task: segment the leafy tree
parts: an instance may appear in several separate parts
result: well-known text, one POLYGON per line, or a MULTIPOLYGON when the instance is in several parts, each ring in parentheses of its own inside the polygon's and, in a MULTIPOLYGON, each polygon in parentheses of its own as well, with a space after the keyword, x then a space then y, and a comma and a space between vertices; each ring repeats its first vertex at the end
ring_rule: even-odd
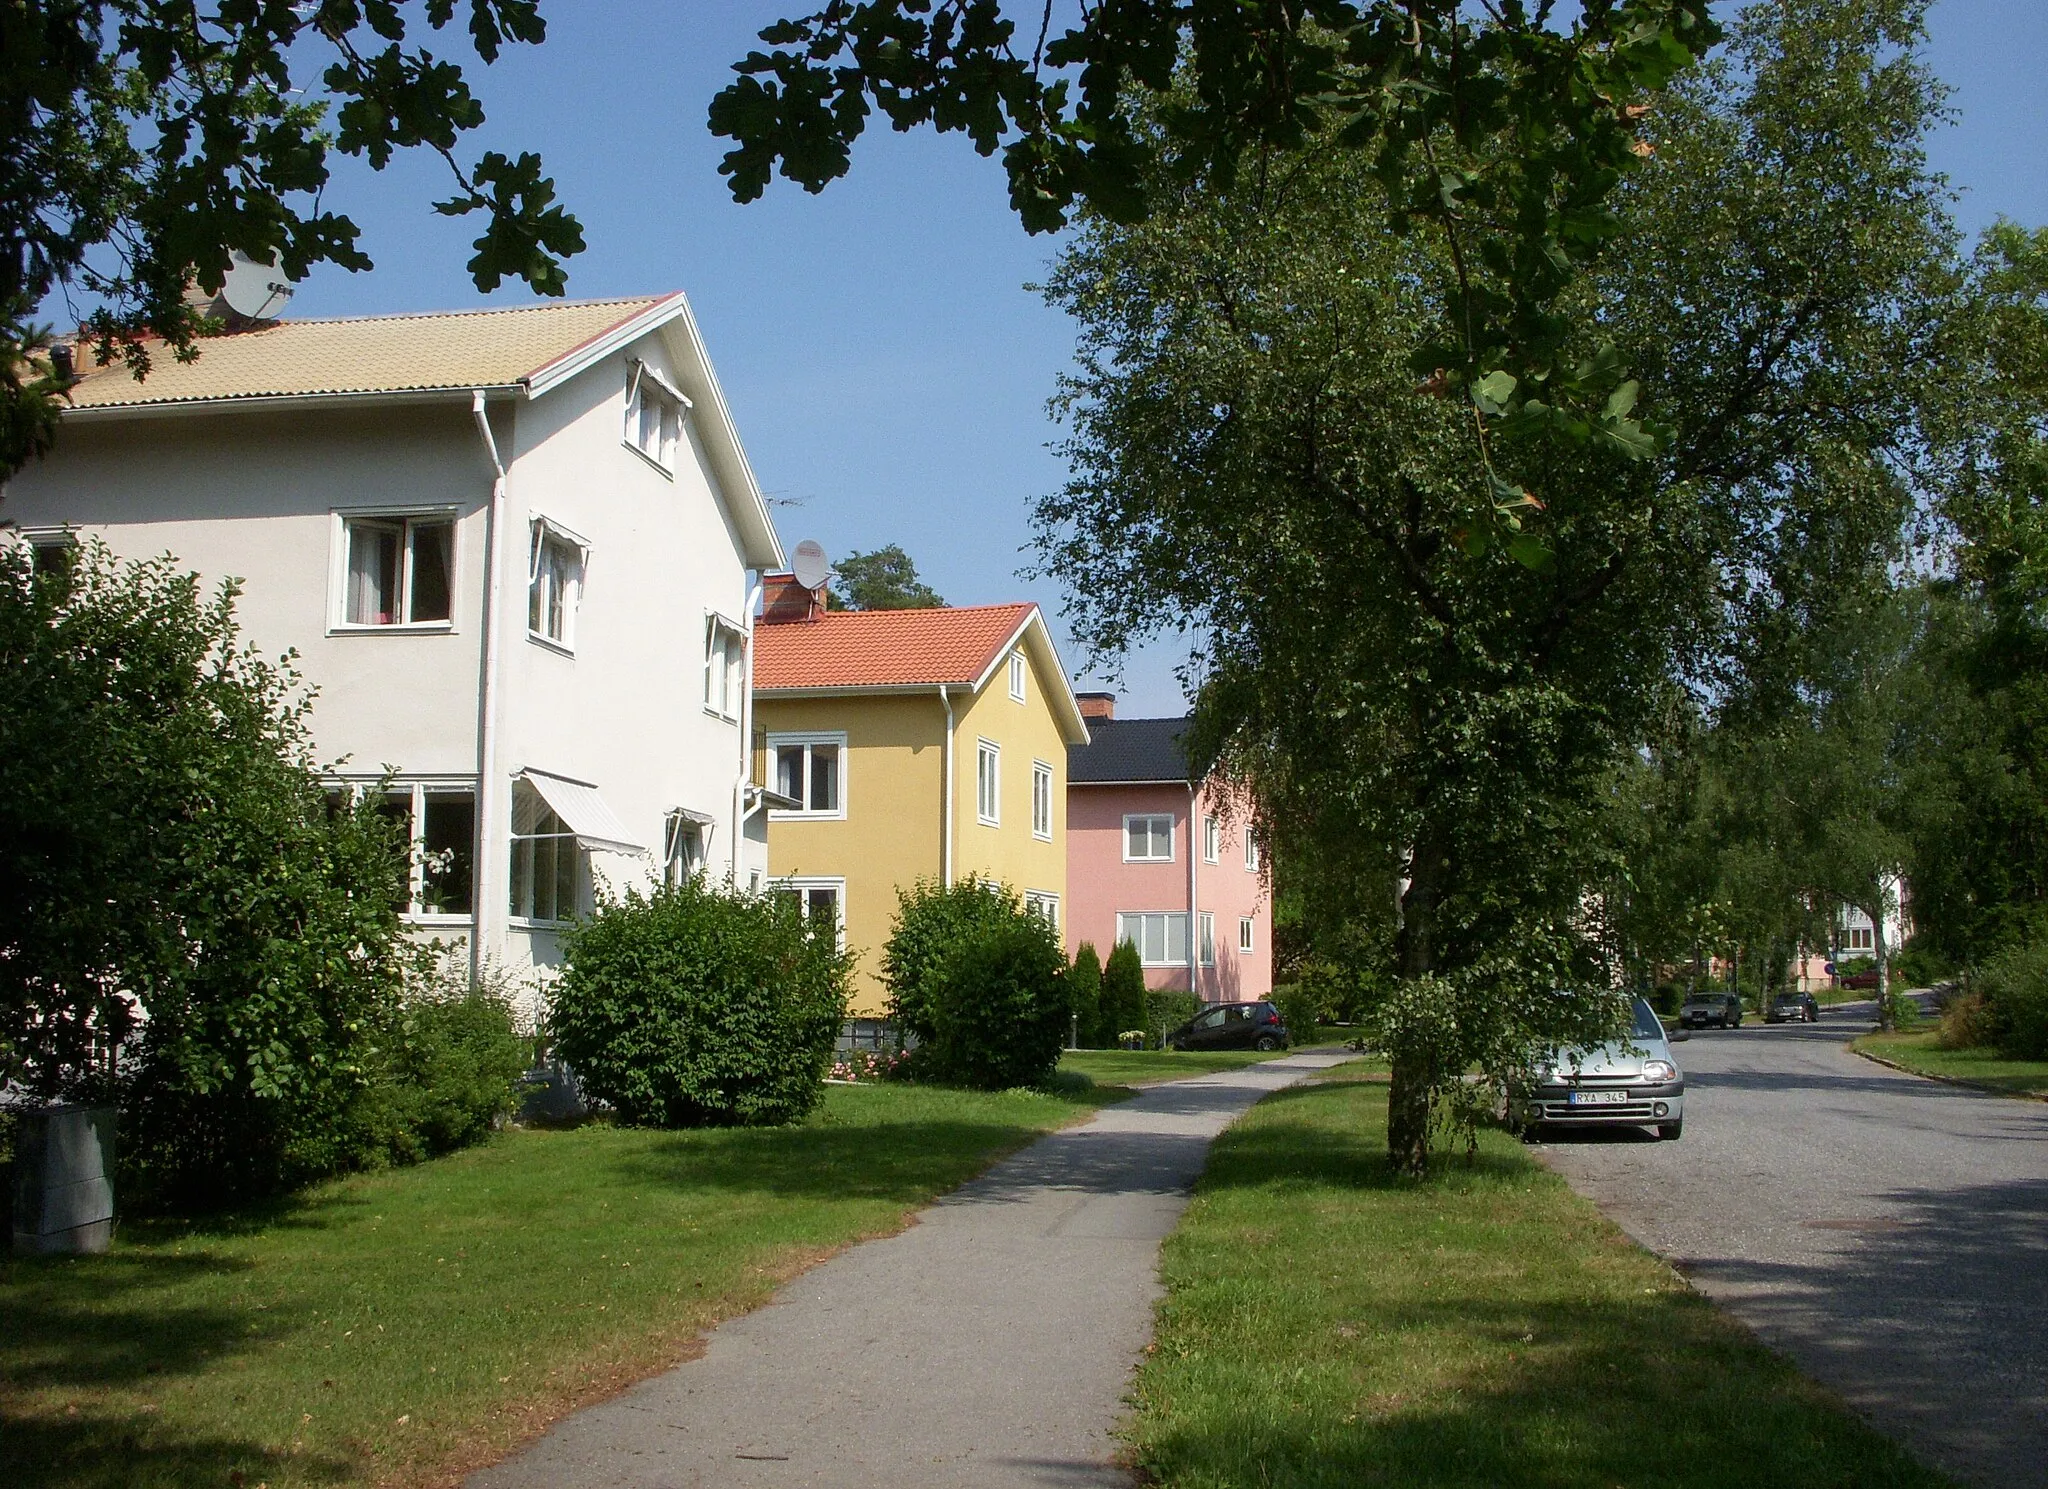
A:
POLYGON ((828 608, 861 611, 937 608, 946 604, 942 597, 919 579, 913 561, 900 546, 892 544, 868 553, 852 552, 835 565, 836 588, 828 594, 828 608))
POLYGON ((411 959, 399 918, 408 880, 404 855, 373 801, 331 801, 308 752, 307 707, 296 678, 240 644, 229 584, 209 597, 167 558, 126 565, 89 541, 69 565, 37 573, 24 546, 0 544, 0 742, 11 780, 0 815, 0 1079, 41 1097, 120 1102, 124 1166, 156 1200, 187 1204, 265 1190, 383 1158, 390 1135, 375 1108, 411 959))
MULTIPOLYGON (((1432 1093, 1452 1093, 1471 1059, 1498 1066, 1538 1043, 1604 1035, 1621 1013, 1583 914, 1584 895, 1613 860, 1599 833, 1615 765, 1650 735, 1672 690, 1740 675, 1753 638, 1893 543, 1932 341, 1950 290, 1951 232, 1919 148, 1941 95, 1917 57, 1920 7, 1903 0, 1796 0, 1751 7, 1736 24, 1731 56, 1681 77, 1648 118, 1650 157, 1613 198, 1624 230, 1614 252, 1560 309, 1559 343, 1591 364, 1608 355, 1633 368, 1663 421, 1654 455, 1505 414, 1495 431, 1548 499, 1542 533, 1499 537, 1494 464, 1468 405, 1416 376, 1407 349, 1450 339, 1467 311, 1448 240, 1382 231, 1404 190, 1352 152, 1308 147, 1251 172, 1221 172, 1163 125, 1145 138, 1161 159, 1154 216, 1136 225, 1090 216, 1056 267, 1047 294, 1081 323, 1080 368, 1059 398, 1075 477, 1038 512, 1045 565, 1068 583, 1081 635, 1113 651, 1178 616, 1203 642, 1195 744, 1243 776, 1310 869, 1343 877, 1353 903, 1392 940, 1390 1153, 1406 1171, 1426 1166, 1432 1093), (1455 1038, 1432 1009, 1457 1008, 1455 1038)), ((1612 395, 1624 415, 1637 392, 1632 379, 1612 395)))
POLYGON ((51 293, 82 294, 94 305, 84 321, 100 361, 120 358, 140 376, 161 347, 189 359, 207 327, 185 296, 189 284, 217 293, 234 249, 300 280, 317 263, 367 270, 357 225, 324 205, 331 149, 383 168, 402 150, 424 149, 442 157, 454 184, 436 212, 487 218, 468 267, 480 291, 514 275, 546 295, 563 293, 562 259, 583 249, 580 225, 561 207, 536 155, 486 152, 466 167, 455 158, 460 136, 484 123, 484 112, 457 64, 407 41, 422 30, 441 32, 463 11, 471 49, 487 65, 509 44, 539 44, 546 33, 535 0, 378 0, 200 6, 157 0, 15 0, 0 6, 0 221, 0 481, 49 445, 63 401, 64 371, 43 353, 50 334, 34 320, 51 293))
MULTIPOLYGON (((1053 36, 1050 8, 1029 7, 1022 32, 998 0, 832 0, 819 11, 770 26, 709 109, 712 130, 737 142, 720 166, 739 201, 758 199, 776 169, 814 193, 842 174, 874 108, 897 129, 964 130, 983 156, 1002 148, 1014 209, 1031 232, 1063 227, 1077 201, 1098 221, 1130 224, 1173 206, 1189 185, 1262 192, 1296 172, 1292 151, 1343 149, 1379 181, 1371 230, 1431 230, 1456 313, 1410 331, 1397 353, 1461 402, 1482 442, 1490 420, 1536 425, 1643 454, 1654 447, 1613 347, 1588 356, 1583 324, 1556 312, 1617 229, 1612 197, 1652 146, 1640 133, 1653 94, 1720 37, 1707 0, 1588 0, 1565 25, 1547 0, 1472 7, 1459 0, 1319 0, 1290 6, 1190 0, 1083 7, 1079 25, 1053 36)), ((1486 461, 1494 519, 1514 531, 1535 500, 1486 461)))
POLYGON ((1103 972, 1099 955, 1091 942, 1083 941, 1078 948, 1066 975, 1072 1010, 1084 1048, 1104 1048, 1114 1043, 1113 1036, 1106 1039, 1103 1034, 1102 996, 1103 972))
POLYGON ((564 971, 554 988, 547 1024, 557 1052, 575 1070, 584 1091, 610 1105, 624 1122, 646 1126, 773 1125, 799 1120, 817 1107, 845 1014, 851 957, 837 950, 833 936, 811 926, 795 896, 744 894, 694 878, 644 896, 635 890, 572 927, 564 940, 564 971))

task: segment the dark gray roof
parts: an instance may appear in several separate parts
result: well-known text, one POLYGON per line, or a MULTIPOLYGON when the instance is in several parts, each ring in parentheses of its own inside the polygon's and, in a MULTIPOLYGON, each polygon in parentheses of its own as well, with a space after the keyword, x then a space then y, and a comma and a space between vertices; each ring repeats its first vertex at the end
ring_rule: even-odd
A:
POLYGON ((1068 779, 1070 784, 1137 783, 1186 783, 1189 770, 1179 741, 1190 720, 1183 718, 1089 720, 1090 744, 1068 746, 1068 779))

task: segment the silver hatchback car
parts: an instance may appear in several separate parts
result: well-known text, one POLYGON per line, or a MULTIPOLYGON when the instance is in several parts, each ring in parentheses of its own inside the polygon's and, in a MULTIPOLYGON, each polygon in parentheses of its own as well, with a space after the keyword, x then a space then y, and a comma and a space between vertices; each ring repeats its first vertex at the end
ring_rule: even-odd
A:
POLYGON ((1686 1038, 1683 1032, 1668 1037, 1655 1012, 1643 998, 1634 999, 1632 1028, 1627 1038, 1587 1048, 1562 1050, 1534 1065, 1525 1088, 1514 1101, 1514 1117, 1525 1132, 1538 1136, 1545 1127, 1618 1126, 1654 1126, 1660 1138, 1673 1141, 1682 1135, 1684 1080, 1670 1047, 1672 1040, 1686 1038))

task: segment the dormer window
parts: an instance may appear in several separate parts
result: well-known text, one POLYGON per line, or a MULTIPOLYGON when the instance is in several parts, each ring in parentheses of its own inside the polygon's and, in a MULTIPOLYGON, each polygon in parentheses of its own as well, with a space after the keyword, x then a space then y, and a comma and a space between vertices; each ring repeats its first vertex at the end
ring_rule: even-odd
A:
POLYGON ((625 414, 624 442, 665 471, 672 474, 681 437, 683 414, 690 401, 645 363, 634 362, 630 369, 625 414))

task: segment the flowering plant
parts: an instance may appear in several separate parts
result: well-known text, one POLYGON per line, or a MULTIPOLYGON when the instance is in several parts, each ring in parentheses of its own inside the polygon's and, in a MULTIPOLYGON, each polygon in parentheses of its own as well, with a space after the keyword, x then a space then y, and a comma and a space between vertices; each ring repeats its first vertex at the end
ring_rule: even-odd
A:
POLYGON ((831 1067, 828 1079, 836 1082, 859 1083, 891 1079, 904 1067, 910 1056, 906 1050, 884 1051, 855 1051, 842 1053, 831 1067))

